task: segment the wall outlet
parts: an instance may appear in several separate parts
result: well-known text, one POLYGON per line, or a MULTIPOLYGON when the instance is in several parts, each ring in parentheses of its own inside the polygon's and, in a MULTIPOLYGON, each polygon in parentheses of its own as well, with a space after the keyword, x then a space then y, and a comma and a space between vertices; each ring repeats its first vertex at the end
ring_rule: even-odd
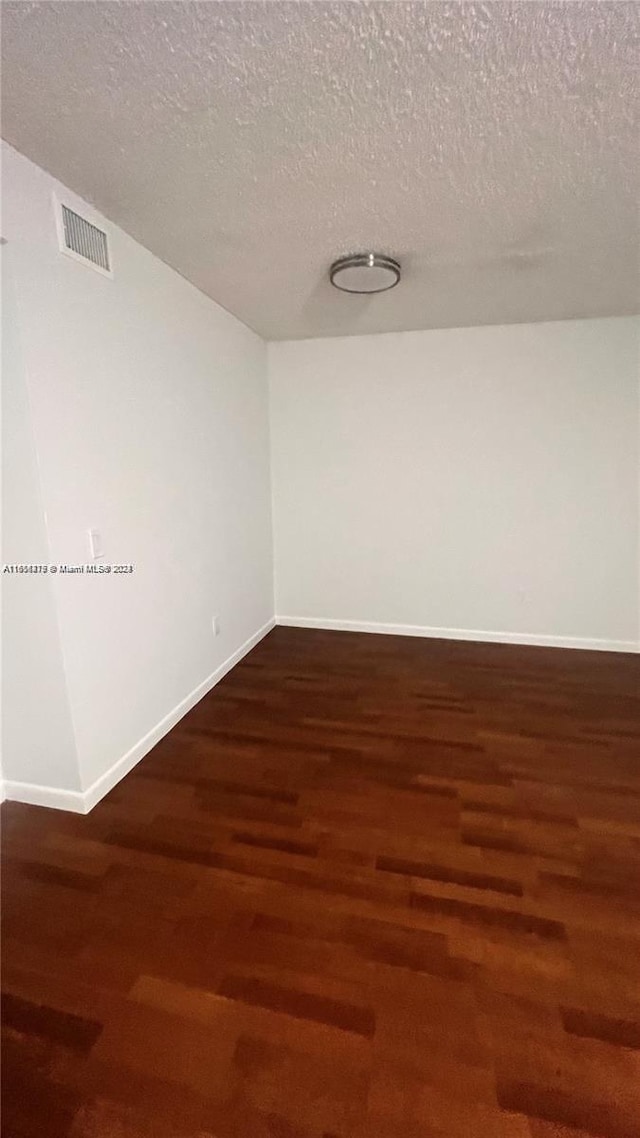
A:
POLYGON ((220 633, 220 618, 215 614, 212 618, 212 628, 214 637, 217 637, 220 633))

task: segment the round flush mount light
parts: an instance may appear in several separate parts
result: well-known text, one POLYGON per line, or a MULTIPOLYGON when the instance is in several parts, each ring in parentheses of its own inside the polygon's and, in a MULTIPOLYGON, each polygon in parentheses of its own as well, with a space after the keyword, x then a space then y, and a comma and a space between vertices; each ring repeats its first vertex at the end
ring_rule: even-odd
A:
POLYGON ((335 261, 331 266, 329 275, 331 282, 336 288, 349 293, 366 294, 378 293, 392 288, 399 283, 401 275, 400 263, 388 256, 372 253, 361 253, 346 256, 335 261))

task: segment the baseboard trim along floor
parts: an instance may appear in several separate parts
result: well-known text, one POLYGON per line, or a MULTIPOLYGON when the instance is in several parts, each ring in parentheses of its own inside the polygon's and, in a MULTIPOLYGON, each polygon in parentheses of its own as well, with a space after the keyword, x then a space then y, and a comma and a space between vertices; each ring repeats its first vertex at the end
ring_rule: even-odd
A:
POLYGON ((298 616, 278 616, 268 621, 250 637, 212 673, 196 687, 122 757, 86 790, 66 790, 34 784, 5 780, 3 786, 3 799, 87 814, 184 716, 198 702, 276 625, 332 631, 344 631, 479 642, 630 653, 639 653, 640 645, 637 641, 626 641, 433 627, 298 616))
POLYGON ((319 629, 333 631, 345 631, 465 641, 522 645, 631 653, 640 653, 640 641, 615 640, 520 633, 410 625, 300 616, 278 615, 275 622, 281 626, 319 629))
POLYGON ((259 643, 275 625, 275 619, 271 618, 249 638, 212 673, 197 686, 98 779, 84 791, 65 790, 41 785, 4 780, 4 796, 7 800, 87 814, 184 716, 193 707, 246 655, 259 643))

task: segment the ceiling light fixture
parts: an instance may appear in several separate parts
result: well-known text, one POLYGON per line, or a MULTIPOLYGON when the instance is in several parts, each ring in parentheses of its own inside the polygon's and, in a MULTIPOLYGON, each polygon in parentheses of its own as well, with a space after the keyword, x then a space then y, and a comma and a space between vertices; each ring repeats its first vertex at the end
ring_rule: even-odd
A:
POLYGON ((400 264, 389 256, 372 253, 361 253, 346 256, 335 261, 331 266, 329 274, 331 282, 336 288, 349 293, 368 294, 382 292, 392 288, 399 283, 401 276, 400 264))

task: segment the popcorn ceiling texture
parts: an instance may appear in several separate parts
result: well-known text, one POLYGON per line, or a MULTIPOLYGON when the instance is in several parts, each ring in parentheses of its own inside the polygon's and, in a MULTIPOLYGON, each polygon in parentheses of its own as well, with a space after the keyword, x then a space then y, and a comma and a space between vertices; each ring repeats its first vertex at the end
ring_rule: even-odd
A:
POLYGON ((9 142, 72 188, 205 292, 269 339, 626 314, 638 311, 638 119, 640 7, 634 3, 159 2, 3 3, 3 135, 9 142), (395 291, 376 297, 347 297, 330 288, 325 275, 332 258, 361 248, 387 252, 403 261, 404 279, 395 291))

